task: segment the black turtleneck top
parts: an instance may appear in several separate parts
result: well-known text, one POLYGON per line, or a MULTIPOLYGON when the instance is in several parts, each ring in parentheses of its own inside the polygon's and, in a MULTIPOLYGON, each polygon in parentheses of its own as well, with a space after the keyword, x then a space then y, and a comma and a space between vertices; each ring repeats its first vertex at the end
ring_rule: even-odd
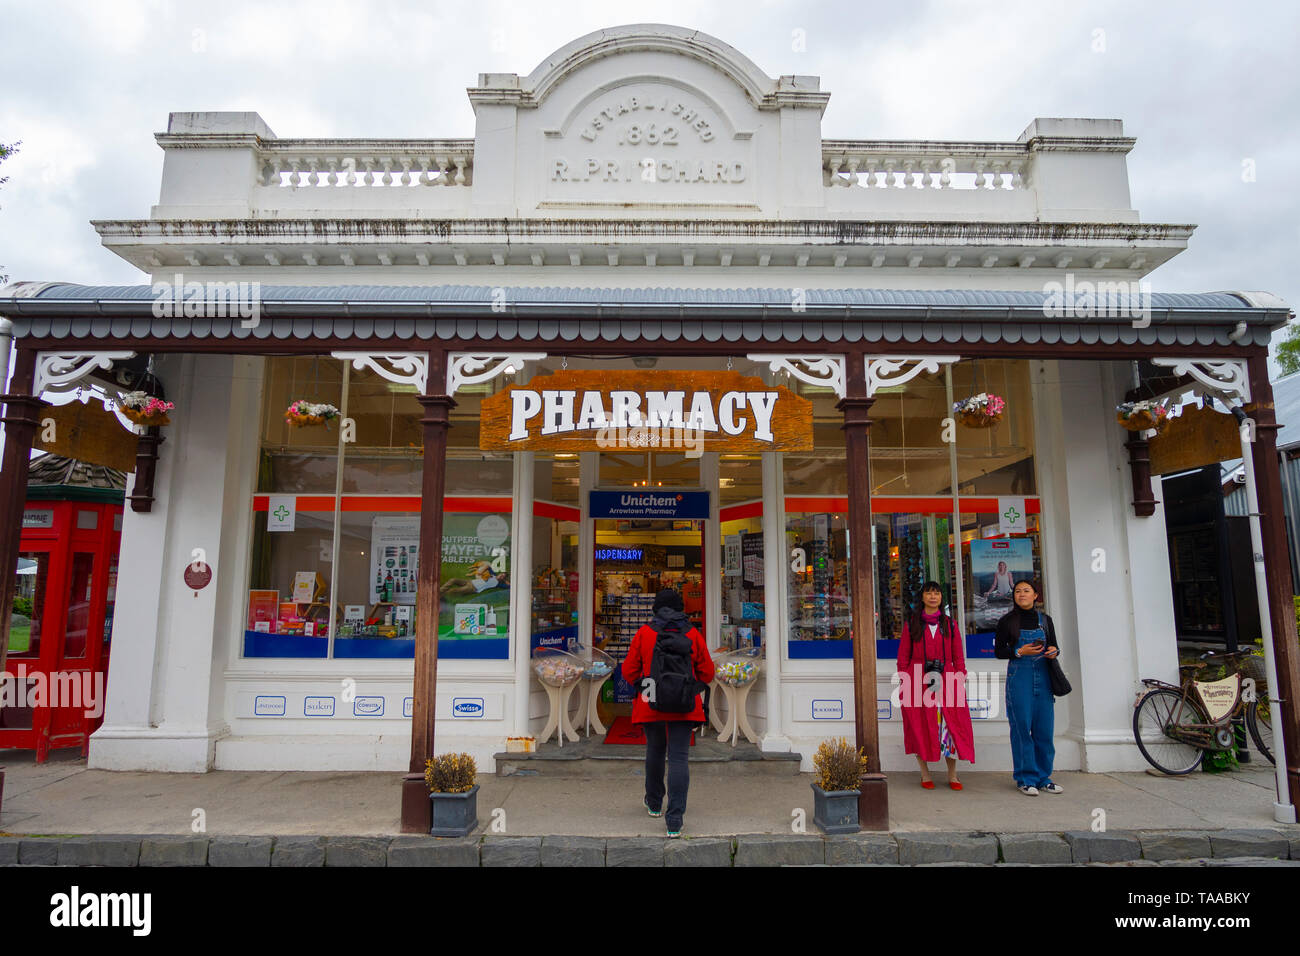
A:
MULTIPOLYGON (((1021 628, 1031 629, 1037 627, 1037 610, 1027 610, 1017 607, 998 621, 995 637, 995 657, 1001 659, 1016 659, 1015 649, 1018 642, 1021 628)), ((1047 639, 1047 647, 1058 647, 1054 626, 1051 617, 1044 612, 1043 617, 1047 639)))

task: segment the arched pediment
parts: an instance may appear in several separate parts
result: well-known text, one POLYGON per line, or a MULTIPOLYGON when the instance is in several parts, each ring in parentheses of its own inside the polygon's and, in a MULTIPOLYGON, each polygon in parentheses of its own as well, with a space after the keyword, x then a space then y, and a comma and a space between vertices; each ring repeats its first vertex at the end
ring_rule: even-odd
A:
POLYGON ((689 57, 708 65, 733 81, 756 108, 774 109, 789 103, 824 105, 828 95, 802 86, 787 86, 766 74, 749 58, 721 40, 697 30, 662 24, 634 24, 600 30, 577 39, 555 51, 525 77, 509 74, 483 74, 479 86, 468 91, 473 102, 508 102, 521 107, 537 107, 565 79, 589 64, 613 55, 637 52, 666 53, 689 57))

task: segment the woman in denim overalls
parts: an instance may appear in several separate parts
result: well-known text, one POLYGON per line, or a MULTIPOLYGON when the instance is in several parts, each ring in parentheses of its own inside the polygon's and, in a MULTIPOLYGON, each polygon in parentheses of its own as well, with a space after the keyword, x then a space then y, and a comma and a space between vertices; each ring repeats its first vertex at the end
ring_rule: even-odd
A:
POLYGON ((1056 795, 1064 790, 1051 780, 1054 758, 1054 703, 1047 663, 1059 653, 1051 618, 1034 609, 1039 590, 1031 580, 1020 580, 1012 592, 1016 607, 999 621, 995 643, 995 656, 1008 660, 1006 698, 1015 781, 1019 790, 1026 795, 1037 795, 1041 790, 1056 795))

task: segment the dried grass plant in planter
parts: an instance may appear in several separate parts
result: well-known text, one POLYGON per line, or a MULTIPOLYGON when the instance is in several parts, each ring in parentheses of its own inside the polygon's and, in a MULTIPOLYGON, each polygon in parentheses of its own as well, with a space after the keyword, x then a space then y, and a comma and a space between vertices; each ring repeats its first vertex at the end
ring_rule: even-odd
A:
POLYGON ((431 807, 431 823, 430 834, 435 836, 456 837, 468 836, 478 825, 476 799, 479 788, 476 782, 477 769, 474 759, 466 753, 438 755, 426 761, 425 779, 430 791, 431 807))
POLYGON ((860 795, 860 779, 867 769, 867 759, 861 750, 851 746, 845 737, 823 741, 813 757, 816 779, 811 785, 814 793, 814 823, 826 834, 855 833, 859 831, 858 802, 860 795))

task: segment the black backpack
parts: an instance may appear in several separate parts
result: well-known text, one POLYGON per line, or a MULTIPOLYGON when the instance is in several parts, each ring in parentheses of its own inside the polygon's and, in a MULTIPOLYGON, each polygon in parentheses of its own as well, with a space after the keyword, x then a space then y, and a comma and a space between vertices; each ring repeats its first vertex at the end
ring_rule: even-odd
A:
POLYGON ((692 642, 686 631, 690 620, 680 613, 676 616, 667 618, 657 616, 650 624, 657 634, 649 678, 642 681, 642 695, 652 710, 664 713, 684 714, 695 710, 697 695, 704 686, 695 678, 692 650, 692 642))

